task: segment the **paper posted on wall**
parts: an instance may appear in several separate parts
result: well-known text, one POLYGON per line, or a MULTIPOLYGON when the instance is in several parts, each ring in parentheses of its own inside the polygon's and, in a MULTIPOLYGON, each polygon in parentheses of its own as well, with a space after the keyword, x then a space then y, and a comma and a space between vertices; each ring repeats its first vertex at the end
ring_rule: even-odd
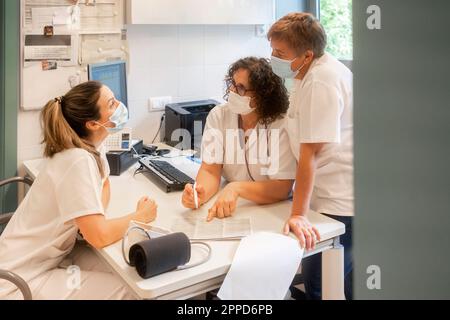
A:
POLYGON ((57 68, 57 62, 55 61, 42 60, 41 65, 42 63, 42 69, 43 71, 56 70, 57 68))
POLYGON ((61 65, 67 66, 76 64, 77 60, 77 43, 75 37, 71 35, 54 35, 49 37, 44 35, 29 34, 25 36, 24 57, 25 63, 39 62, 44 60, 53 61, 59 61, 61 65))
POLYGON ((63 6, 61 7, 37 7, 31 9, 32 24, 32 28, 34 31, 41 30, 45 26, 49 25, 58 26, 64 30, 78 30, 80 27, 80 8, 77 6, 63 6))

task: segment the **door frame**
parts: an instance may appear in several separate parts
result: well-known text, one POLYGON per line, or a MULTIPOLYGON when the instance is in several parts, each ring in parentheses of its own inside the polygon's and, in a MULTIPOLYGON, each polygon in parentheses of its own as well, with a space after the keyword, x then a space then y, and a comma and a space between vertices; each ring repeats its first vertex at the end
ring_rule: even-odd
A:
MULTIPOLYGON (((18 114, 20 99, 20 1, 14 0, 0 0, 0 179, 12 177, 17 175, 17 170, 18 114)), ((17 202, 17 186, 10 186, 0 189, 0 212, 7 212, 15 209, 17 202)))

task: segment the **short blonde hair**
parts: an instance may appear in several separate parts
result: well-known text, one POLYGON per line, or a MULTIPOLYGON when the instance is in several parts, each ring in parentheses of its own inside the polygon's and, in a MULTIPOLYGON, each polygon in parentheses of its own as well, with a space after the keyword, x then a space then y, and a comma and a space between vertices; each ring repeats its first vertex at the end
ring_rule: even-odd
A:
POLYGON ((298 54, 302 54, 307 50, 312 50, 316 58, 320 57, 324 55, 327 42, 327 36, 325 31, 319 20, 309 13, 290 13, 279 20, 271 27, 268 33, 268 40, 274 39, 286 41, 298 54))

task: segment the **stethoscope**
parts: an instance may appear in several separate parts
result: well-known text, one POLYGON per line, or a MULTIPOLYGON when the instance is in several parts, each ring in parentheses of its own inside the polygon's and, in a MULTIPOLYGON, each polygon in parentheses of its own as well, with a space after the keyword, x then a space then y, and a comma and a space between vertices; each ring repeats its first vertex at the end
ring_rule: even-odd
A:
MULTIPOLYGON (((240 143, 241 147, 244 151, 244 155, 246 166, 247 172, 251 180, 254 182, 256 181, 251 173, 250 166, 249 168, 249 163, 247 154, 245 136, 245 132, 243 132, 243 125, 241 116, 239 114, 238 119, 238 124, 240 131, 240 143)), ((267 124, 265 125, 267 144, 267 157, 270 158, 269 137, 269 133, 267 124)))

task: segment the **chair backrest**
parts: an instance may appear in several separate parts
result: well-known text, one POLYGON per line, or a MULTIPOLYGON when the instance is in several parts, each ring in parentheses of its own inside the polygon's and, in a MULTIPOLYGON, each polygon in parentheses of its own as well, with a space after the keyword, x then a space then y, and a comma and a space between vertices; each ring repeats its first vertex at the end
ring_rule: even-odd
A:
MULTIPOLYGON (((33 182, 30 178, 26 177, 22 178, 23 177, 16 177, 12 178, 0 181, 0 187, 2 187, 15 183, 22 183, 30 186, 34 183, 33 182)), ((5 227, 12 217, 14 213, 1 213, 0 211, 0 236, 3 231, 5 227)))
MULTIPOLYGON (((27 283, 18 275, 8 270, 0 270, 0 279, 8 281, 14 284, 21 292, 23 294, 24 300, 32 300, 32 294, 30 289, 27 283)), ((0 181, 0 187, 2 187, 14 183, 23 183, 30 186, 34 183, 30 178, 24 177, 26 178, 16 177, 6 180, 0 181)), ((4 228, 10 220, 14 213, 0 214, 0 236, 4 228)))
POLYGON ((9 271, 4 270, 0 270, 0 279, 2 279, 10 282, 16 286, 19 289, 23 296, 24 300, 32 300, 32 293, 29 286, 28 285, 21 277, 14 273, 9 271))

